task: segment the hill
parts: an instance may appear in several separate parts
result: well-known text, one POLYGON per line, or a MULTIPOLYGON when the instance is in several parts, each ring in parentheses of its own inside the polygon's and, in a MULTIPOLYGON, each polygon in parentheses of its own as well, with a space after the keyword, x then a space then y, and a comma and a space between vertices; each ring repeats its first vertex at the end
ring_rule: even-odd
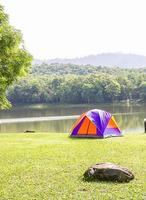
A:
POLYGON ((40 60, 35 60, 34 63, 37 64, 41 64, 41 61, 43 64, 43 62, 48 64, 55 63, 61 63, 66 64, 71 63, 69 64, 86 65, 104 66, 113 67, 113 66, 118 67, 124 67, 133 68, 145 67, 146 65, 146 56, 139 55, 133 54, 114 53, 102 53, 104 54, 91 55, 83 57, 70 59, 58 59, 60 58, 52 59, 50 61, 50 59, 42 61, 40 60))

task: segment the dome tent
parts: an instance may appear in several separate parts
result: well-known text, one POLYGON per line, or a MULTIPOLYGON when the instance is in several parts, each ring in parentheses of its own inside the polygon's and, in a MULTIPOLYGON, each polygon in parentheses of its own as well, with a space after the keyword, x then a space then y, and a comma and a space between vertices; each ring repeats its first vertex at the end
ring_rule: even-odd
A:
POLYGON ((115 136, 121 136, 121 131, 118 126, 113 116, 109 113, 105 111, 96 109, 94 109, 86 112, 81 115, 74 125, 71 132, 71 137, 92 137, 103 138, 115 136))

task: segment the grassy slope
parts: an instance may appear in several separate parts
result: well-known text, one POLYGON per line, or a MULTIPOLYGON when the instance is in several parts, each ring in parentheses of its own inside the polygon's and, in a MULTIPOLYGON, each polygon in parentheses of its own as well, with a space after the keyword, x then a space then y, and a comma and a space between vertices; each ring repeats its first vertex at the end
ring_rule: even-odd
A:
POLYGON ((65 199, 69 200, 72 199, 89 199, 112 200, 124 199, 129 200, 141 200, 146 193, 146 135, 133 135, 117 138, 111 138, 103 140, 93 139, 70 139, 67 134, 0 134, 0 200, 47 200, 54 199, 52 200, 65 199), (113 162, 127 167, 133 171, 136 178, 129 183, 123 184, 103 182, 87 182, 83 181, 82 176, 84 172, 88 167, 98 162, 113 162))

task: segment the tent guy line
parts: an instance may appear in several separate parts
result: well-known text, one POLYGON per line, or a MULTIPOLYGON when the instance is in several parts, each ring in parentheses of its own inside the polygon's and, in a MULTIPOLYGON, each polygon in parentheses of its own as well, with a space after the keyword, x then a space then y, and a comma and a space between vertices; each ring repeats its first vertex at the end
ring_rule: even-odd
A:
MULTIPOLYGON (((34 117, 18 118, 14 118, 4 119, 0 119, 0 124, 13 123, 17 123, 30 122, 34 122, 49 121, 64 120, 72 119, 76 119, 81 115, 73 115, 69 116, 57 116, 41 117, 34 117)), ((141 113, 139 112, 133 112, 131 113, 117 113, 111 114, 115 116, 118 115, 131 115, 141 113)))

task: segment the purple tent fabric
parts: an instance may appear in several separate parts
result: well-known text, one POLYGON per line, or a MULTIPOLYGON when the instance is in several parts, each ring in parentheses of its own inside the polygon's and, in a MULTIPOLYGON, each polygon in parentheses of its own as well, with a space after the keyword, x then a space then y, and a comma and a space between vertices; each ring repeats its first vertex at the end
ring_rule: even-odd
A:
POLYGON ((77 124, 73 129, 71 133, 71 136, 76 137, 90 137, 88 136, 97 137, 103 138, 106 137, 115 136, 119 136, 121 135, 121 131, 118 127, 116 123, 114 127, 108 127, 108 124, 112 116, 111 114, 105 111, 96 109, 92 109, 94 110, 90 110, 85 113, 84 114, 82 118, 81 118, 77 124), (96 129, 96 134, 94 134, 94 136, 90 133, 86 132, 87 133, 81 134, 79 132, 80 128, 84 122, 84 120, 87 118, 95 125, 96 129))

